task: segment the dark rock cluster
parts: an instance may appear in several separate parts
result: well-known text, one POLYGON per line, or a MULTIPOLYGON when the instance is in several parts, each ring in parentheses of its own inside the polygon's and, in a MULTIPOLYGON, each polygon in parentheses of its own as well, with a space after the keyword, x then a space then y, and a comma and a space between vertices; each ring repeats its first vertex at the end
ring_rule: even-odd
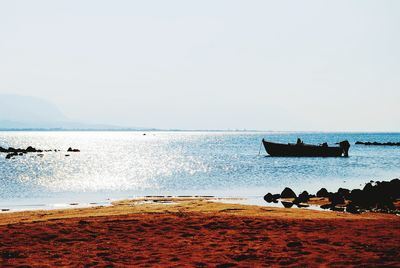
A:
MULTIPOLYGON (((293 190, 287 187, 281 192, 283 193, 279 194, 273 194, 269 193, 264 196, 264 200, 269 203, 278 203, 279 199, 294 199, 293 202, 289 202, 291 203, 290 208, 294 203, 298 206, 302 203, 306 203, 308 202, 310 198, 315 197, 315 195, 310 195, 307 191, 303 191, 298 197, 293 190)), ((284 202, 281 203, 289 203, 284 201, 284 202)), ((289 206, 289 204, 285 205, 289 206)))
POLYGON ((387 142, 383 143, 379 142, 364 142, 358 141, 354 144, 359 145, 368 145, 385 146, 400 146, 400 142, 387 142))
POLYGON ((367 183, 363 189, 355 189, 351 190, 343 188, 339 188, 337 192, 328 192, 326 188, 321 188, 314 196, 305 191, 298 196, 289 188, 287 186, 280 195, 276 195, 269 193, 263 197, 266 202, 273 202, 277 203, 278 199, 294 199, 290 203, 286 200, 282 202, 285 207, 290 207, 294 204, 298 206, 304 206, 313 198, 327 199, 326 204, 319 206, 323 209, 329 209, 335 211, 344 211, 352 213, 358 213, 368 211, 390 213, 399 213, 399 210, 395 207, 395 202, 400 202, 400 179, 397 178, 390 181, 381 181, 367 183))
POLYGON ((25 149, 9 147, 8 149, 4 148, 0 146, 0 153, 7 153, 6 158, 6 159, 10 159, 14 157, 15 156, 21 156, 28 153, 39 153, 43 152, 43 150, 37 149, 31 146, 30 146, 25 149))
MULTIPOLYGON (((29 146, 25 149, 9 147, 7 149, 0 146, 0 153, 5 153, 7 154, 5 158, 7 159, 11 159, 17 156, 21 156, 28 153, 39 153, 38 156, 42 156, 44 155, 40 153, 46 152, 48 152, 55 151, 53 152, 57 152, 61 151, 56 149, 54 150, 47 150, 37 149, 31 146, 29 146)), ((80 152, 80 150, 76 149, 69 148, 68 151, 69 152, 80 152)))

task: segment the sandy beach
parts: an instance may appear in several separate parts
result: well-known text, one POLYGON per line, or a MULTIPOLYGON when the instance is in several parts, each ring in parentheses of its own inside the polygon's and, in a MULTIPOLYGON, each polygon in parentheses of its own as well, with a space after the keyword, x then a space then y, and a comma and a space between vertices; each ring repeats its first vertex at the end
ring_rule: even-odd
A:
POLYGON ((204 198, 164 198, 154 197, 114 202, 113 206, 76 209, 2 213, 0 219, 0 263, 1 267, 24 266, 96 266, 183 267, 225 267, 278 266, 306 267, 311 266, 400 266, 400 218, 395 215, 368 213, 357 215, 338 212, 275 208, 222 203, 204 198))

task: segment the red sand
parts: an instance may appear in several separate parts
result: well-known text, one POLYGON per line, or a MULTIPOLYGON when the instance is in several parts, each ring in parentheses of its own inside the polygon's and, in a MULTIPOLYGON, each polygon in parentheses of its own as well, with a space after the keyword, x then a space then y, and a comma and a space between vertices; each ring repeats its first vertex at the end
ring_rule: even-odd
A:
POLYGON ((260 217, 249 217, 225 215, 206 215, 198 213, 186 214, 154 214, 70 219, 0 226, 0 263, 2 267, 24 265, 77 266, 130 265, 153 266, 194 266, 198 267, 213 266, 227 267, 240 266, 262 266, 277 265, 308 266, 325 265, 332 266, 363 265, 400 266, 400 232, 399 221, 393 220, 386 221, 378 220, 310 220, 268 219, 260 217))

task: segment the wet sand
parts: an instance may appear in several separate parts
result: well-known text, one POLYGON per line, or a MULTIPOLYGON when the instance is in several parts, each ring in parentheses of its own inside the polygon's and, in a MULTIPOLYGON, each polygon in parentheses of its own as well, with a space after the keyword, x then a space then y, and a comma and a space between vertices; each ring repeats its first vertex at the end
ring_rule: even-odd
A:
POLYGON ((149 198, 145 200, 128 200, 114 203, 113 207, 101 207, 78 209, 7 213, 0 214, 0 267, 25 265, 36 266, 105 266, 109 265, 120 266, 133 265, 147 267, 183 266, 206 267, 263 266, 367 266, 400 266, 400 218, 395 215, 368 213, 358 215, 336 212, 315 211, 302 209, 290 209, 240 205, 214 202, 204 198, 149 198))

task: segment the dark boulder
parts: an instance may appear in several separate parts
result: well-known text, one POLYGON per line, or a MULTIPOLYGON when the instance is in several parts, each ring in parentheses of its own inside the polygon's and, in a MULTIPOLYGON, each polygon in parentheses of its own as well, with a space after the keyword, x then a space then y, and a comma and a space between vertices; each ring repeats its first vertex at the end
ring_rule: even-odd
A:
POLYGON ((273 194, 272 196, 274 200, 276 200, 280 198, 281 197, 280 194, 273 194))
POLYGON ((80 152, 80 150, 78 149, 72 149, 70 146, 67 151, 68 152, 80 152))
POLYGON ((349 200, 356 203, 362 203, 365 198, 364 199, 364 194, 362 190, 358 189, 353 189, 350 193, 348 197, 349 200))
POLYGON ((359 214, 360 212, 357 206, 352 202, 350 202, 350 203, 346 205, 346 212, 348 212, 354 214, 359 214))
POLYGON ((280 196, 282 197, 280 198, 295 198, 297 197, 293 190, 287 187, 282 191, 282 192, 280 196))
POLYGON ((6 155, 6 159, 10 159, 13 158, 13 157, 18 155, 18 153, 14 152, 12 153, 10 153, 6 155))
POLYGON ((329 198, 329 200, 334 206, 338 204, 344 204, 345 202, 345 200, 342 194, 340 193, 333 193, 329 198))
POLYGON ((269 203, 273 202, 274 200, 273 195, 270 193, 268 193, 264 196, 264 200, 269 203))
POLYGON ((400 179, 396 178, 397 179, 394 179, 389 182, 390 186, 390 192, 391 198, 395 199, 399 199, 400 197, 400 179))
POLYGON ((350 190, 345 188, 339 188, 337 192, 338 193, 342 195, 345 199, 348 199, 349 193, 350 195, 350 190))
POLYGON ((316 196, 317 194, 317 197, 329 197, 329 192, 326 190, 328 189, 322 188, 317 192, 316 196))
POLYGON ((34 148, 30 146, 29 145, 25 151, 28 152, 35 152, 38 151, 34 148))
POLYGON ((307 203, 309 201, 310 197, 308 192, 307 191, 303 191, 295 200, 294 203, 296 204, 303 203, 307 203))

